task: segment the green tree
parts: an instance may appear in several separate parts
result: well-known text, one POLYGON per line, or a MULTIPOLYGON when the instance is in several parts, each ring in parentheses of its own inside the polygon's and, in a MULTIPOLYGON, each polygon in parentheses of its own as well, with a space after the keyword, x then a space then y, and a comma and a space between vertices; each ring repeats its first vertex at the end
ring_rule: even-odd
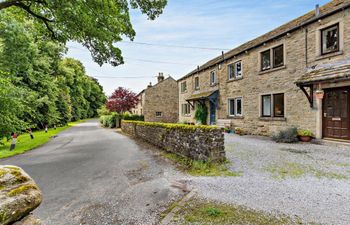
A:
POLYGON ((123 59, 121 54, 121 50, 113 45, 116 42, 122 41, 123 36, 133 40, 135 36, 135 32, 130 21, 129 6, 134 9, 138 8, 152 20, 161 14, 168 0, 72 0, 69 1, 65 0, 6 0, 0 2, 0 11, 4 11, 8 9, 15 9, 17 14, 24 13, 28 18, 33 18, 38 29, 46 33, 56 40, 65 43, 69 40, 78 42, 90 50, 93 59, 100 65, 104 63, 110 63, 113 67, 123 63, 123 59))

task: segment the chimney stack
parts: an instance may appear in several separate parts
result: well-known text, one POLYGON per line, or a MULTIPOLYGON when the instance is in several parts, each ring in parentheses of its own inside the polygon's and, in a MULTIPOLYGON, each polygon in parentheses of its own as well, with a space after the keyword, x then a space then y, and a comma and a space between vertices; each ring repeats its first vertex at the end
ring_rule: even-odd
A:
POLYGON ((315 8, 315 15, 317 18, 320 14, 320 8, 318 3, 315 8))
POLYGON ((148 88, 152 87, 152 83, 151 81, 147 87, 148 88))
POLYGON ((164 76, 162 72, 159 72, 157 79, 158 79, 158 83, 163 81, 164 80, 164 76))

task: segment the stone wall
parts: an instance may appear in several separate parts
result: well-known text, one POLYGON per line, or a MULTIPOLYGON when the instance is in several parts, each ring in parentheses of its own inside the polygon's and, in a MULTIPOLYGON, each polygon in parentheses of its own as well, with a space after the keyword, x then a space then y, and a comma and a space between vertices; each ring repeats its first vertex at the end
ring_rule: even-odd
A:
POLYGON ((178 122, 178 89, 177 82, 171 77, 169 77, 164 80, 151 87, 145 88, 144 99, 144 103, 143 110, 145 118, 145 121, 150 122, 159 122, 174 123, 178 122), (162 116, 157 116, 155 112, 160 112, 162 116))
MULTIPOLYGON (((350 58, 350 9, 345 10, 302 28, 280 38, 268 42, 261 46, 236 56, 235 58, 226 60, 220 64, 213 65, 207 69, 198 71, 197 73, 179 80, 178 85, 180 88, 182 82, 187 81, 187 91, 182 93, 179 88, 179 105, 186 103, 186 98, 198 92, 204 92, 215 88, 208 83, 211 71, 216 70, 219 83, 218 86, 219 92, 219 108, 216 113, 217 119, 230 120, 233 127, 241 127, 245 133, 269 136, 280 130, 290 127, 296 127, 310 130, 315 134, 317 125, 316 117, 318 110, 322 110, 322 105, 317 108, 316 104, 311 108, 306 97, 300 89, 296 86, 295 81, 305 74, 307 69, 317 65, 332 63, 345 59, 350 58), (334 54, 323 56, 320 55, 320 29, 339 23, 340 35, 340 51, 334 54), (284 95, 284 110, 285 114, 284 118, 265 118, 261 117, 261 95, 283 93, 284 95), (267 49, 281 45, 282 43, 284 47, 284 66, 266 71, 261 72, 260 65, 260 53, 267 49), (243 105, 242 116, 234 117, 229 116, 228 109, 228 101, 233 98, 242 97, 243 105), (236 80, 228 80, 228 65, 238 61, 242 61, 242 71, 243 77, 236 80), (194 78, 199 76, 200 90, 194 90, 194 78)), ((181 109, 179 107, 180 121, 196 122, 193 120, 195 109, 192 110, 191 115, 186 116, 181 114, 181 109)), ((347 85, 344 81, 341 85, 347 85)))
POLYGON ((210 126, 197 126, 177 124, 149 123, 145 122, 127 121, 122 121, 122 131, 130 135, 141 139, 169 152, 170 152, 196 160, 202 160, 209 161, 207 160, 219 161, 225 159, 224 140, 224 135, 222 129, 210 126))

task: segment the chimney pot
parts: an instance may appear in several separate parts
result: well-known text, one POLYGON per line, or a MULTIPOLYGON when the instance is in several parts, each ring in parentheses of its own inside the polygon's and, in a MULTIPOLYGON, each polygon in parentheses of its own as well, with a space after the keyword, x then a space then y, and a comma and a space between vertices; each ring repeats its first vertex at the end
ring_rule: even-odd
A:
POLYGON ((317 18, 320 14, 320 8, 318 3, 315 7, 315 15, 317 18))
POLYGON ((162 72, 159 72, 157 79, 158 79, 158 83, 164 80, 164 76, 162 72))

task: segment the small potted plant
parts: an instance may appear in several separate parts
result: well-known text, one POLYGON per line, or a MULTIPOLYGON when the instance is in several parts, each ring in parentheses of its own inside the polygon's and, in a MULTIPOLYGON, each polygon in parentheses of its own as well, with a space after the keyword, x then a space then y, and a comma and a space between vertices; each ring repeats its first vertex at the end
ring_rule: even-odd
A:
POLYGON ((230 133, 230 128, 226 127, 225 126, 224 130, 226 133, 230 133))
POLYGON ((303 142, 310 142, 313 137, 313 133, 309 130, 303 129, 299 129, 298 131, 298 135, 299 139, 303 142))
POLYGON ((235 128, 235 133, 239 135, 242 135, 242 128, 238 127, 235 128))

